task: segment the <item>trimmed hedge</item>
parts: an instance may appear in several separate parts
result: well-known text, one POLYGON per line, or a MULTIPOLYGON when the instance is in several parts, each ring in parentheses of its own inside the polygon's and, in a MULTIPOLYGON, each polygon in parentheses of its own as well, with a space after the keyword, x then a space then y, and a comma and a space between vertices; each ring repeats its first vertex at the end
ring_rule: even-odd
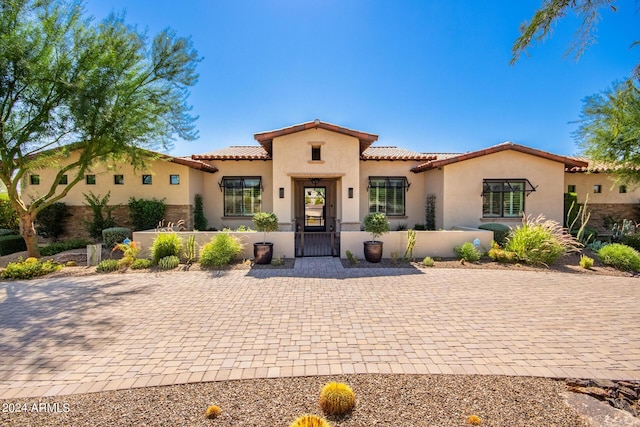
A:
POLYGON ((4 236, 0 236, 0 256, 8 255, 14 253, 27 250, 26 243, 21 235, 6 235, 4 236))
POLYGON ((131 229, 122 227, 113 227, 102 230, 102 237, 104 245, 108 248, 112 248, 115 244, 123 242, 126 238, 132 239, 132 234, 131 229))
POLYGON ((494 241, 501 246, 504 246, 507 237, 511 231, 510 227, 503 224, 497 223, 486 223, 488 224, 483 224, 478 227, 480 229, 492 231, 494 232, 494 241))

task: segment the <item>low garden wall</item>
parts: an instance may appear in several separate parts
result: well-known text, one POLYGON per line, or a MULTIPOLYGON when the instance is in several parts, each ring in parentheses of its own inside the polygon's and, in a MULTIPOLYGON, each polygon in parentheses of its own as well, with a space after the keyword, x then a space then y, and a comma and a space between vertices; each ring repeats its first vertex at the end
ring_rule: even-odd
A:
MULTIPOLYGON (((416 231, 416 243, 413 250, 413 257, 419 259, 427 256, 448 258, 455 256, 452 248, 477 239, 480 241, 479 250, 488 251, 491 247, 494 232, 480 229, 459 227, 453 230, 429 231, 416 231)), ((340 256, 345 259, 347 249, 359 258, 364 259, 363 242, 371 239, 371 234, 361 231, 341 231, 340 236, 340 256)), ((267 233, 267 241, 274 243, 274 257, 294 258, 294 232, 279 231, 267 233)), ((399 256, 403 256, 406 249, 408 237, 407 231, 392 231, 377 239, 384 242, 384 257, 389 258, 392 252, 398 251, 399 256)), ((228 232, 232 235, 238 237, 244 245, 243 258, 253 258, 253 243, 263 241, 263 233, 255 232, 228 232)), ((154 231, 139 231, 133 233, 133 240, 141 244, 143 256, 151 256, 149 251, 154 240, 159 233, 154 231)), ((221 232, 193 232, 186 231, 177 233, 186 241, 190 235, 196 235, 196 241, 201 247, 221 232)))
MULTIPOLYGON (((446 258, 455 256, 453 246, 460 246, 467 242, 473 242, 477 238, 480 242, 479 249, 485 252, 490 250, 494 232, 472 228, 459 227, 453 230, 425 231, 416 231, 416 243, 413 250, 413 257, 419 259, 429 256, 446 258)), ((363 242, 371 239, 371 234, 361 231, 342 231, 340 235, 341 242, 340 249, 342 258, 346 258, 346 251, 348 250, 359 258, 364 258, 363 242)), ((392 231, 381 236, 377 240, 384 242, 383 251, 383 258, 389 258, 392 252, 398 251, 400 258, 404 255, 407 245, 408 235, 406 231, 392 231)))

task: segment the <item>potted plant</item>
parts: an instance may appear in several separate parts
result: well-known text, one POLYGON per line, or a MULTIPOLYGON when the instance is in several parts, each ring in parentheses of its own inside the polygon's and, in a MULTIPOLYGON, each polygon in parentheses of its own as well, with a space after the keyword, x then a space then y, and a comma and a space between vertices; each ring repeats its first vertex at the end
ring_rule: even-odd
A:
POLYGON ((383 234, 389 232, 390 226, 386 216, 384 213, 369 213, 364 219, 364 230, 372 234, 372 241, 364 241, 364 253, 366 261, 373 263, 377 263, 381 261, 383 252, 383 242, 375 240, 383 234))
POLYGON ((253 219, 257 231, 263 232, 263 243, 254 243, 254 262, 257 264, 270 264, 273 256, 273 243, 266 242, 266 232, 278 231, 278 221, 277 216, 273 213, 261 212, 253 215, 253 219))

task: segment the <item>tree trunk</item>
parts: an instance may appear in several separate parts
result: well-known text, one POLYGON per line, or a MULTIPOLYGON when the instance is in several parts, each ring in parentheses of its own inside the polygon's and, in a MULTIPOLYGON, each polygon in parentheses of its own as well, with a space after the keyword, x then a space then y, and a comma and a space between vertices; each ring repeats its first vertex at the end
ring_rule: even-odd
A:
POLYGON ((40 254, 39 249, 37 243, 36 234, 34 226, 34 215, 28 212, 24 213, 20 213, 20 234, 25 240, 29 257, 35 257, 39 258, 40 254))

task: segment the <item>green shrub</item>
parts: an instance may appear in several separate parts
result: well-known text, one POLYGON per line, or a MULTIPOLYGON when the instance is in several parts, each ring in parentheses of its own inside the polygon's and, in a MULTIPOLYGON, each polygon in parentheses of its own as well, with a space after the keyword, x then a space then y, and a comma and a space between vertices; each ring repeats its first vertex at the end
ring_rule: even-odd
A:
POLYGON ((472 243, 466 242, 461 246, 457 246, 453 248, 454 252, 459 259, 463 259, 469 262, 476 262, 481 258, 482 254, 472 243))
POLYGON ((67 207, 65 203, 57 202, 46 207, 37 214, 35 222, 36 226, 36 232, 40 235, 47 238, 52 238, 55 240, 65 232, 67 216, 67 207))
POLYGON ((150 267, 152 266, 152 261, 149 259, 136 259, 131 263, 130 268, 134 270, 151 268, 150 267))
POLYGON ((155 239, 151 247, 153 264, 157 264, 160 259, 169 256, 179 256, 182 251, 182 241, 176 233, 159 233, 155 239))
POLYGON ((180 261, 178 257, 173 255, 169 256, 168 256, 161 258, 158 262, 158 267, 164 270, 174 269, 175 268, 179 265, 180 261))
POLYGON ((417 223, 414 226, 414 230, 419 231, 425 231, 427 229, 425 224, 421 224, 417 223))
POLYGON ((119 269, 119 264, 118 260, 112 259, 108 259, 100 262, 95 270, 100 273, 106 273, 115 271, 119 269))
POLYGON ((122 227, 113 227, 102 230, 102 239, 105 247, 109 248, 113 248, 117 243, 121 243, 126 239, 132 239, 132 234, 131 229, 122 227))
POLYGON ((489 223, 483 224, 477 228, 485 230, 493 231, 494 235, 494 241, 499 245, 504 247, 507 237, 511 231, 510 227, 503 224, 497 223, 489 223))
POLYGON ((15 230, 19 230, 19 217, 17 213, 11 204, 8 195, 4 194, 0 194, 0 228, 15 230))
POLYGON ((85 248, 89 243, 89 242, 83 239, 73 239, 68 241, 60 242, 55 242, 43 247, 39 247, 41 256, 51 256, 69 250, 81 248, 85 248))
POLYGON ((194 198, 194 230, 206 230, 208 225, 208 221, 204 214, 203 202, 203 198, 200 194, 196 194, 194 198))
POLYGON ((630 234, 623 237, 622 238, 621 243, 623 244, 631 247, 638 251, 640 251, 640 234, 630 234))
POLYGON ((423 266, 428 267, 433 267, 435 264, 435 260, 434 262, 433 258, 427 256, 427 257, 424 258, 422 262, 423 266))
POLYGON ((499 247, 496 243, 489 251, 487 255, 495 261, 503 263, 514 263, 518 261, 517 257, 515 252, 508 251, 499 247))
POLYGON ((359 261, 359 260, 356 255, 355 255, 351 252, 348 249, 346 252, 346 256, 348 261, 350 264, 351 265, 355 265, 360 262, 359 261))
POLYGON ((144 199, 137 199, 131 197, 128 204, 130 217, 132 225, 134 231, 155 229, 165 216, 166 206, 164 200, 158 200, 154 198, 150 200, 144 199))
POLYGON ((579 244, 573 237, 566 233, 558 223, 551 220, 547 220, 541 215, 534 219, 525 218, 522 225, 514 229, 510 234, 505 245, 505 250, 516 253, 517 260, 533 264, 550 265, 567 252, 575 250, 579 244))
POLYGON ((63 266, 50 260, 48 260, 43 262, 34 258, 28 258, 28 260, 9 263, 7 267, 2 273, 2 277, 6 279, 32 279, 30 278, 41 276, 60 270, 63 266))
POLYGON ((4 236, 0 236, 0 256, 11 254, 17 252, 23 251, 27 250, 26 243, 21 235, 6 235, 4 236))
POLYGON ((0 236, 12 235, 16 235, 18 234, 17 231, 10 229, 0 228, 0 236))
POLYGON ((592 268, 594 263, 594 259, 589 257, 585 255, 581 255, 579 263, 580 266, 585 269, 590 269, 592 268))
POLYGON ((602 262, 607 265, 610 265, 620 270, 637 272, 640 271, 640 253, 631 247, 619 243, 615 243, 603 247, 598 251, 598 255, 602 262))
POLYGON ((366 215, 363 221, 364 231, 372 234, 372 239, 374 242, 377 238, 386 233, 390 231, 390 225, 385 214, 378 212, 376 213, 370 213, 366 215))
POLYGON ((102 236, 102 232, 104 229, 111 228, 116 226, 112 213, 118 206, 107 206, 110 198, 110 191, 104 197, 100 198, 100 195, 96 195, 91 192, 88 195, 83 193, 83 195, 92 212, 92 221, 84 221, 85 227, 91 237, 98 239, 102 236))
POLYGON ((202 248, 200 256, 200 262, 203 267, 219 267, 230 264, 232 261, 242 253, 243 246, 237 238, 226 233, 220 233, 202 248))

